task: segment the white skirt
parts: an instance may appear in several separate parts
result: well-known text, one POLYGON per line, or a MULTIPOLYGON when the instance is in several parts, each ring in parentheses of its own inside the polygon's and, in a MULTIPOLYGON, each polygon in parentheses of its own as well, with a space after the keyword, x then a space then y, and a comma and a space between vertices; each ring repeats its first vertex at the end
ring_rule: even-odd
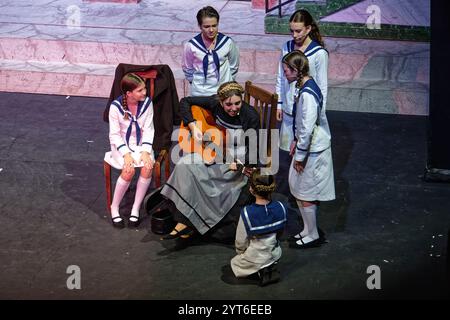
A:
MULTIPOLYGON (((120 152, 113 146, 112 145, 111 151, 106 153, 105 156, 104 160, 108 163, 113 167, 120 170, 123 168, 124 160, 124 158, 120 152)), ((135 150, 131 154, 133 158, 138 164, 138 165, 134 164, 134 167, 143 167, 144 165, 142 161, 140 161, 141 153, 144 149, 140 146, 136 146, 132 148, 135 150)), ((153 150, 150 155, 152 159, 154 159, 154 155, 153 150)))
POLYGON ((290 147, 291 143, 294 139, 293 129, 293 125, 294 117, 290 115, 284 112, 283 111, 282 121, 280 129, 280 137, 279 148, 285 151, 290 151, 290 147))
POLYGON ((299 173, 293 168, 294 160, 293 158, 292 160, 289 172, 289 185, 291 194, 298 199, 306 201, 329 201, 335 199, 335 194, 334 175, 332 159, 331 147, 321 152, 317 152, 309 153, 303 173, 299 173))

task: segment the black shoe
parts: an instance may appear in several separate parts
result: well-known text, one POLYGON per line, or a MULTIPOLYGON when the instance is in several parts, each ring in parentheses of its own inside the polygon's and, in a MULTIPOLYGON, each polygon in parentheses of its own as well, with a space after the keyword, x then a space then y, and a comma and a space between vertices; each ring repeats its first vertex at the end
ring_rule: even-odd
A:
POLYGON ((120 216, 119 216, 112 218, 112 223, 115 228, 117 228, 121 229, 125 227, 125 224, 123 220, 120 216))
POLYGON ((259 281, 259 285, 261 286, 265 286, 269 284, 275 283, 279 281, 280 281, 280 273, 277 269, 276 267, 276 263, 262 269, 258 272, 260 280, 259 281))
POLYGON ((291 248, 300 249, 305 249, 309 248, 320 247, 323 242, 322 243, 322 239, 319 238, 309 242, 305 243, 303 240, 303 238, 300 238, 300 239, 296 241, 289 244, 290 249, 291 248))
POLYGON ((139 217, 132 215, 131 214, 128 220, 128 227, 131 228, 137 228, 139 226, 140 222, 141 221, 139 217), (131 220, 132 217, 138 219, 135 221, 131 220))
POLYGON ((189 227, 186 227, 180 231, 173 229, 171 232, 175 231, 175 234, 169 234, 162 237, 161 236, 161 240, 170 240, 178 238, 182 236, 183 235, 188 235, 192 236, 194 234, 194 230, 190 229, 189 227))

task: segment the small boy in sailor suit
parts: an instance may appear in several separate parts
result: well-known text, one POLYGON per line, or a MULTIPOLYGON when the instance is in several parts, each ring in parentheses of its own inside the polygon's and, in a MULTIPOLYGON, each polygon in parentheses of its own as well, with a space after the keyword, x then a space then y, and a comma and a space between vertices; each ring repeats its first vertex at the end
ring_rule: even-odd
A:
POLYGON ((239 51, 235 43, 230 37, 218 32, 219 14, 214 8, 207 6, 198 11, 197 16, 198 24, 201 32, 185 44, 182 60, 182 69, 185 74, 185 77, 191 85, 191 91, 190 96, 209 96, 217 93, 219 86, 224 83, 235 80, 239 66, 239 51))
POLYGON ((235 245, 237 254, 231 261, 231 267, 236 277, 240 278, 257 275, 262 286, 279 280, 279 271, 275 268, 281 256, 282 252, 278 238, 281 234, 285 226, 287 217, 285 207, 280 201, 271 201, 271 195, 275 189, 275 183, 273 175, 262 175, 260 169, 255 169, 252 173, 250 179, 250 193, 255 196, 255 203, 245 206, 241 211, 236 233, 235 245))
POLYGON ((135 172, 135 167, 141 167, 140 176, 137 183, 135 198, 131 213, 128 222, 128 227, 136 227, 139 223, 139 212, 141 204, 151 182, 152 170, 154 162, 154 155, 152 147, 154 135, 153 112, 153 105, 151 100, 146 94, 146 90, 145 83, 142 78, 133 73, 128 73, 122 78, 121 83, 122 95, 112 102, 109 111, 109 138, 111 146, 111 156, 106 161, 116 168, 122 170, 115 187, 111 208, 111 218, 114 227, 120 228, 124 228, 124 222, 119 212, 119 206, 129 186, 135 172))

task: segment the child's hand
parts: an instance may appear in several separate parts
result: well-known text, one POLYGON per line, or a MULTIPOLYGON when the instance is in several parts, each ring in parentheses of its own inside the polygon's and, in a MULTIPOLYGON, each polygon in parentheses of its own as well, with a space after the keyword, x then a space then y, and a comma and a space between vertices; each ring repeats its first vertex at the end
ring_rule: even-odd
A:
POLYGON ((153 168, 154 162, 151 157, 149 153, 145 151, 144 150, 141 154, 140 161, 142 161, 144 163, 144 167, 150 170, 153 168))
POLYGON ((298 173, 302 173, 304 170, 304 165, 302 161, 294 161, 294 165, 293 163, 294 168, 298 173))
POLYGON ((125 172, 126 173, 130 173, 133 171, 134 165, 135 164, 137 164, 133 157, 132 158, 131 153, 128 153, 124 155, 124 164, 123 169, 125 172))
POLYGON ((282 121, 282 116, 283 118, 282 114, 282 110, 280 109, 278 109, 276 115, 277 122, 278 121, 282 121))
POLYGON ((292 156, 294 155, 297 142, 298 141, 294 140, 291 142, 289 155, 292 156))

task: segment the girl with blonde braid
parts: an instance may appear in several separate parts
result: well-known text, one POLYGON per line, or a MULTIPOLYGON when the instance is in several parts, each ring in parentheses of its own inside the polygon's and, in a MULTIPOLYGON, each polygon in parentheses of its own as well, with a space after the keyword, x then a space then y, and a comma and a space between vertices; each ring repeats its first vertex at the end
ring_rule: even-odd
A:
POLYGON ((294 121, 293 126, 293 138, 290 148, 290 155, 293 156, 288 179, 290 191, 295 198, 300 211, 304 226, 303 230, 294 236, 293 246, 297 248, 307 248, 321 245, 324 239, 319 234, 316 215, 320 201, 329 201, 335 199, 335 192, 331 145, 331 136, 323 102, 323 98, 320 88, 309 74, 309 64, 308 59, 302 51, 294 50, 284 56, 282 60, 284 73, 288 81, 296 86, 295 102, 293 108, 294 121))
POLYGON ((153 105, 151 100, 146 94, 145 82, 137 75, 133 73, 128 73, 121 80, 121 89, 123 94, 111 103, 109 111, 109 138, 111 146, 111 151, 110 156, 106 161, 116 168, 123 170, 116 183, 111 208, 111 218, 114 227, 121 228, 125 226, 123 219, 119 212, 119 207, 124 195, 128 188, 135 173, 135 168, 141 167, 140 176, 137 183, 135 198, 134 202, 128 222, 128 227, 137 227, 140 221, 139 211, 143 199, 151 182, 152 170, 154 162, 154 156, 152 147, 154 135, 153 114, 153 105))
MULTIPOLYGON (((242 190, 247 183, 247 176, 237 169, 236 163, 204 163, 200 155, 194 153, 185 155, 179 160, 167 182, 160 193, 170 199, 178 209, 174 219, 179 222, 175 227, 172 232, 162 239, 187 238, 196 230, 203 235, 218 224, 228 213, 237 202, 240 197, 242 190)), ((192 115, 191 107, 195 105, 210 111, 217 124, 227 129, 227 138, 238 132, 254 131, 256 136, 260 127, 259 115, 256 109, 244 102, 242 98, 244 90, 241 85, 234 81, 225 83, 220 86, 216 95, 205 97, 188 96, 180 100, 180 110, 185 127, 189 127, 194 140, 202 141, 202 134, 192 115)), ((244 144, 243 148, 236 148, 237 152, 244 163, 255 166, 257 165, 257 148, 250 150, 248 146, 244 144)), ((227 148, 234 146, 227 144, 227 148)))
POLYGON ((231 261, 231 267, 235 276, 240 278, 247 277, 254 274, 258 275, 261 285, 265 285, 279 280, 279 273, 275 266, 281 257, 282 251, 278 239, 284 228, 286 221, 286 210, 284 205, 280 201, 271 201, 271 195, 274 191, 276 186, 273 175, 262 175, 260 169, 255 169, 251 175, 250 180, 250 192, 255 198, 255 202, 242 208, 236 232, 235 244, 237 255, 231 261))

